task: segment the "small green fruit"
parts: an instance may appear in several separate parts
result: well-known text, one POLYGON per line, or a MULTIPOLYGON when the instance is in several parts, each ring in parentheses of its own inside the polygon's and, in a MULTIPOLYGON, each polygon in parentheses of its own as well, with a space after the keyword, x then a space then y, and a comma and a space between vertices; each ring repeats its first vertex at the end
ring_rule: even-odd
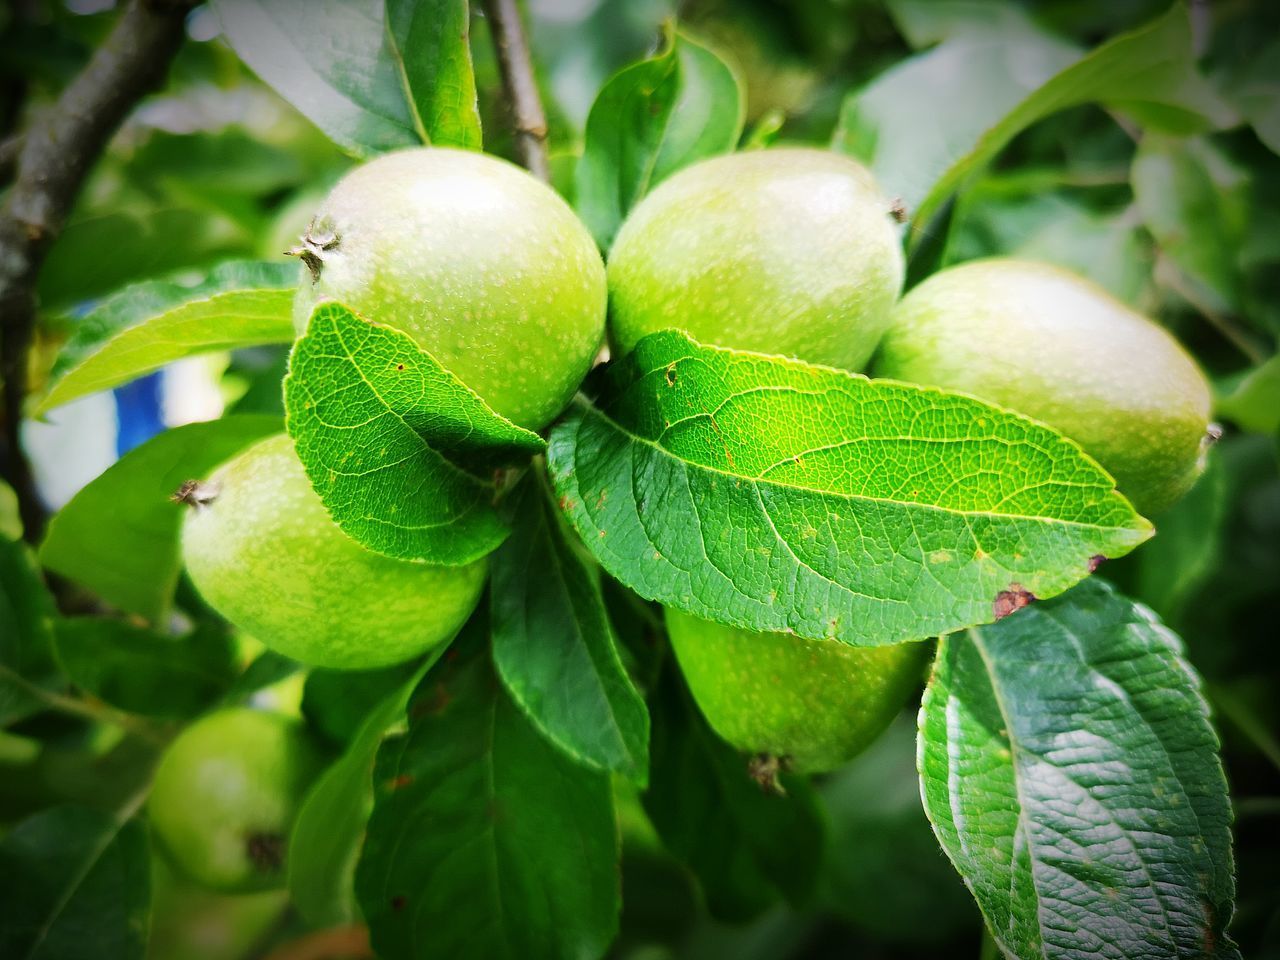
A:
POLYGON ((872 647, 853 647, 835 640, 810 640, 783 633, 759 633, 704 621, 668 607, 665 617, 669 635, 683 674, 704 716, 720 736, 742 751, 772 758, 794 772, 811 773, 836 769, 864 749, 880 735, 903 706, 912 688, 920 681, 928 643, 911 643, 872 647))
POLYGON ((939 272, 912 290, 898 306, 875 363, 875 375, 962 391, 1036 418, 1075 440, 1116 478, 1118 487, 1141 513, 1154 516, 1173 504, 1189 489, 1201 471, 1211 405, 1210 387, 1195 363, 1168 332, 1080 277, 1049 265, 1004 258, 971 262, 939 272))
POLYGON ((288 436, 281 434, 259 442, 225 464, 187 497, 192 506, 183 523, 183 555, 192 580, 204 599, 227 619, 275 651, 305 663, 340 669, 368 669, 408 660, 450 638, 474 610, 484 584, 488 561, 453 567, 402 561, 375 554, 348 537, 332 520, 308 480, 288 436))
POLYGON ((616 238, 608 263, 610 326, 615 345, 627 352, 647 334, 666 328, 682 329, 702 343, 791 357, 857 371, 868 361, 886 326, 903 279, 903 257, 890 206, 865 168, 833 152, 804 148, 784 148, 734 154, 700 162, 671 176, 633 209, 616 238))
POLYGON ((438 148, 412 148, 386 154, 347 173, 322 203, 297 252, 307 265, 295 301, 295 326, 302 332, 316 303, 337 299, 365 317, 407 333, 499 413, 528 428, 540 429, 564 407, 589 369, 602 341, 607 296, 604 268, 592 237, 568 206, 552 190, 509 162, 475 152, 438 148))
POLYGON ((151 826, 174 862, 188 877, 209 888, 226 892, 245 892, 269 889, 283 885, 286 841, 304 794, 322 766, 322 758, 298 721, 281 715, 241 707, 210 713, 187 728, 170 744, 158 766, 148 803, 151 826))

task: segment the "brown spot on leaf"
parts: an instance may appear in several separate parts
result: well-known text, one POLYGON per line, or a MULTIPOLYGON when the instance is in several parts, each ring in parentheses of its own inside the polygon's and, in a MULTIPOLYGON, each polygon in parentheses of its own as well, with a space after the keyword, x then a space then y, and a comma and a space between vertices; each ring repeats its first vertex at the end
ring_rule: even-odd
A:
POLYGON ((247 835, 245 839, 246 853, 255 870, 263 874, 276 874, 283 868, 285 856, 285 838, 278 833, 256 832, 247 835))
POLYGON ((666 368, 665 375, 665 379, 668 386, 674 386, 677 381, 677 376, 676 365, 673 363, 666 368))
POLYGON ((407 786, 413 783, 414 779, 412 774, 402 773, 391 779, 388 783, 389 790, 397 790, 407 786))
MULTIPOLYGON (((409 712, 410 717, 415 720, 434 715, 440 714, 452 702, 452 696, 442 682, 437 682, 429 692, 425 693, 413 702, 409 712)), ((446 660, 457 655, 455 651, 451 650, 446 654, 446 660)))
POLYGON ((405 365, 403 363, 399 363, 398 365, 397 363, 397 369, 398 371, 402 371, 405 369, 405 365))
POLYGON ((900 224, 906 222, 908 218, 908 212, 904 202, 901 197, 893 199, 889 209, 890 214, 894 221, 900 224))
POLYGON ((1088 562, 1088 571, 1092 574, 1108 559, 1106 556, 1099 554, 1091 557, 1088 562))
POLYGON ((1011 583, 1008 589, 1001 591, 997 594, 993 603, 993 609, 994 619, 998 621, 1033 602, 1036 598, 1032 593, 1026 590, 1018 583, 1011 583))
POLYGON ((397 895, 391 898, 390 905, 393 911, 398 912, 402 911, 407 905, 407 897, 403 895, 397 895))

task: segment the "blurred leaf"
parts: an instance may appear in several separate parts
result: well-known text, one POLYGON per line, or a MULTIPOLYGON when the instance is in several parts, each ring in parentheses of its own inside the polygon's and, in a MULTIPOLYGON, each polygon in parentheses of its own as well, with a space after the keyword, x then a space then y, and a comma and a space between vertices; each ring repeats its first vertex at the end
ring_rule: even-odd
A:
POLYGON ((1081 53, 1071 44, 1040 31, 1024 28, 1014 34, 988 33, 954 39, 895 65, 844 101, 831 146, 868 164, 888 196, 901 198, 919 230, 927 227, 933 211, 917 217, 917 209, 936 184, 1010 111, 1062 69, 1079 59, 1081 53), (945 100, 936 95, 941 88, 949 91, 945 100))
POLYGON ((57 313, 113 293, 128 284, 190 268, 199 268, 228 257, 243 255, 251 250, 254 239, 225 215, 190 209, 160 209, 137 213, 120 211, 72 221, 57 239, 41 271, 38 289, 42 310, 57 313))
POLYGON ((568 540, 540 479, 530 475, 510 497, 513 533, 491 557, 491 612, 494 666, 508 693, 543 735, 577 761, 594 768, 621 773, 643 785, 648 768, 648 717, 644 703, 622 665, 597 581, 568 540))
POLYGON ((981 920, 965 887, 937 843, 923 809, 915 763, 914 724, 903 715, 853 763, 831 774, 819 788, 830 831, 823 863, 820 904, 880 941, 899 944, 940 946, 979 926, 981 920), (920 923, 921 909, 928 909, 929 923, 920 923))
POLYGON ((439 146, 480 150, 482 145, 480 120, 469 42, 469 0, 385 0, 387 22, 393 55, 403 81, 405 95, 417 130, 424 141, 439 146))
POLYGON ((920 716, 920 770, 926 807, 939 839, 973 892, 1000 947, 1012 957, 1043 960, 1096 958, 1103 946, 1116 957, 1156 959, 1179 955, 1233 959, 1241 956, 1224 931, 1232 915, 1234 891, 1226 782, 1197 678, 1184 658, 1180 641, 1150 614, 1096 579, 1056 599, 1031 605, 997 624, 944 638, 920 716))
POLYGON ((78 323, 55 369, 60 375, 36 409, 39 416, 69 401, 122 384, 179 359, 196 354, 258 344, 293 340, 292 302, 298 269, 287 264, 234 263, 221 265, 194 288, 162 280, 128 287, 102 304, 78 323))
POLYGON ((165 718, 194 716, 214 701, 235 679, 234 651, 228 639, 218 632, 197 630, 183 637, 171 637, 115 619, 81 617, 58 620, 55 632, 57 657, 73 684, 109 704, 131 713, 165 718))
POLYGON ((223 703, 234 704, 247 698, 265 688, 270 687, 295 674, 304 667, 301 664, 274 651, 266 650, 253 659, 223 694, 223 703))
POLYGON ((140 188, 150 191, 167 182, 190 184, 206 189, 258 196, 285 189, 303 180, 306 174, 303 163, 287 149, 265 142, 248 129, 229 127, 215 133, 199 131, 187 134, 174 134, 159 130, 151 132, 147 140, 124 165, 124 172, 140 188))
POLYGON ((143 960, 146 948, 150 908, 150 869, 147 833, 143 824, 135 819, 122 823, 108 814, 86 808, 63 806, 41 812, 17 825, 0 843, 0 954, 8 960, 143 960))
POLYGON ((1014 584, 1039 597, 1057 594, 1088 574, 1092 556, 1121 556, 1150 536, 1150 527, 1114 489, 1114 481, 1075 445, 1039 423, 963 395, 865 377, 789 359, 702 346, 675 330, 652 334, 598 376, 594 404, 580 397, 552 431, 547 458, 565 514, 606 571, 641 595, 698 616, 754 630, 791 630, 802 636, 869 646, 922 639, 994 619, 993 602, 1014 584))
POLYGON ((616 932, 619 906, 618 837, 608 777, 573 763, 544 739, 503 691, 484 648, 446 663, 423 679, 409 707, 409 731, 382 744, 375 769, 375 805, 356 875, 356 891, 378 955, 422 960, 468 956, 522 960, 602 956, 616 932))
POLYGON ((609 79, 599 94, 587 120, 584 149, 576 170, 576 206, 602 249, 607 249, 628 211, 665 177, 696 161, 733 150, 742 132, 745 112, 741 82, 734 69, 710 49, 683 35, 669 35, 665 50, 655 57, 627 67, 609 79))
POLYGON ((53 621, 57 613, 53 599, 45 587, 30 551, 23 542, 0 535, 0 726, 4 726, 39 709, 38 688, 60 683, 53 655, 53 621))
MULTIPOLYGON (((289 837, 288 885, 294 905, 309 922, 317 925, 350 922, 357 918, 353 878, 367 819, 373 806, 373 770, 375 755, 387 729, 403 719, 408 699, 432 664, 443 654, 448 645, 443 644, 405 678, 402 667, 393 668, 401 672, 402 680, 371 707, 361 720, 342 756, 326 770, 309 790, 289 837)), ((390 672, 378 671, 385 677, 390 672)))
POLYGON ((139 615, 155 625, 160 622, 171 601, 180 568, 179 542, 183 508, 169 499, 184 481, 200 478, 249 444, 281 430, 278 417, 246 415, 173 428, 131 451, 83 489, 53 517, 39 555, 44 566, 87 587, 114 606, 139 615))
POLYGON ((1217 413, 1227 418, 1246 431, 1258 433, 1273 434, 1280 430, 1280 355, 1276 355, 1253 370, 1227 395, 1218 399, 1216 406, 1217 413))
POLYGON ((23 529, 17 497, 12 488, 4 481, 0 479, 0 537, 12 540, 21 540, 23 529))
POLYGON ((1075 62, 1072 49, 1050 37, 1035 41, 1025 32, 1014 42, 1000 36, 995 50, 989 40, 960 38, 923 55, 925 68, 918 57, 892 70, 846 102, 833 145, 869 162, 889 193, 899 192, 913 212, 913 222, 924 231, 947 198, 993 159, 1020 132, 1045 117, 1074 105, 1097 102, 1116 108, 1157 129, 1184 134, 1228 125, 1234 114, 1196 72, 1188 13, 1182 5, 1174 5, 1167 13, 1137 30, 1115 37, 1075 62), (987 79, 981 89, 941 100, 933 94, 940 88, 953 89, 957 78, 975 71, 987 79), (938 103, 936 115, 922 115, 919 108, 922 103, 938 103), (894 131, 915 132, 922 143, 894 131), (1048 78, 1046 67, 1060 71, 1048 78))
POLYGON ((1280 38, 1273 38, 1260 52, 1244 61, 1242 71, 1232 84, 1229 93, 1246 121, 1252 126, 1259 139, 1276 154, 1280 154, 1280 38))
POLYGON ((1232 312, 1239 309, 1241 277, 1239 256, 1251 210, 1248 176, 1225 155, 1204 138, 1171 139, 1147 133, 1141 141, 1132 166, 1132 186, 1137 207, 1161 250, 1193 284, 1197 304, 1204 303, 1212 312, 1232 312))
POLYGON ((1218 565, 1226 511, 1226 479, 1221 460, 1216 451, 1210 450, 1206 469, 1189 493, 1171 509, 1160 516, 1157 536, 1146 548, 1132 555, 1137 567, 1136 599, 1149 605, 1167 622, 1178 622, 1188 602, 1194 599, 1218 565))
POLYGON ((469 563, 492 551, 509 532, 493 507, 494 486, 457 464, 508 452, 526 456, 543 450, 541 437, 502 418, 406 334, 365 320, 343 305, 331 302, 315 307, 305 335, 295 344, 285 385, 286 424, 308 476, 336 523, 349 535, 374 552, 401 559, 453 565, 469 563))
POLYGON ((1121 300, 1142 309, 1151 295, 1153 259, 1149 240, 1140 229, 1132 208, 1111 212, 1097 212, 1054 190, 1006 191, 995 182, 983 181, 964 193, 958 202, 957 223, 948 234, 946 265, 987 256, 1010 256, 1058 264, 1095 282, 1121 300))
POLYGON ((308 671, 302 695, 301 710, 311 728, 329 740, 340 745, 347 744, 358 732, 370 713, 393 692, 403 687, 409 677, 420 670, 415 662, 368 670, 340 670, 314 667, 308 671))
POLYGON ((366 158, 397 147, 420 144, 385 22, 384 0, 211 0, 228 42, 250 68, 338 144, 353 155, 366 158))
POLYGON ((640 799, 667 850, 691 868, 701 882, 709 909, 717 918, 740 922, 757 915, 781 895, 796 904, 806 902, 814 889, 824 843, 824 825, 815 795, 806 780, 782 775, 786 796, 764 792, 748 772, 748 759, 717 737, 699 714, 673 665, 669 665, 653 703, 650 786, 640 799))
POLYGON ((1011 39, 1026 31, 1044 31, 1024 8, 1006 0, 888 0, 886 5, 898 29, 913 48, 920 49, 958 37, 1001 36, 1011 39))

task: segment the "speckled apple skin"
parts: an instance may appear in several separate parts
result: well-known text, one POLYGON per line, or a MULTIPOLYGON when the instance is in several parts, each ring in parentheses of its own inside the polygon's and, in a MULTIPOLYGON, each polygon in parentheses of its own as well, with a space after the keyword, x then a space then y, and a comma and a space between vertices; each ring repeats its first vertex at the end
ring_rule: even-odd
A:
POLYGON ((414 148, 388 153, 351 171, 338 182, 316 213, 312 235, 332 235, 335 244, 324 252, 318 281, 304 268, 295 302, 295 327, 302 332, 317 302, 338 299, 361 315, 407 333, 498 412, 526 428, 541 429, 566 405, 590 367, 603 339, 607 293, 603 263, 592 237, 567 204, 549 188, 509 162, 479 153, 443 148, 414 148))
POLYGON ((285 875, 283 864, 273 865, 251 856, 251 839, 266 837, 277 843, 281 854, 306 791, 323 766, 321 755, 298 720, 278 714, 244 708, 230 708, 211 713, 185 729, 168 747, 157 769, 148 803, 149 822, 171 859, 184 874, 208 888, 228 892, 246 892, 283 886, 285 875))
POLYGON ((1158 515, 1185 494, 1203 469, 1203 449, 1211 408, 1211 392, 1204 375, 1171 334, 1092 283, 1053 265, 1010 259, 973 261, 938 272, 915 288, 899 303, 874 364, 875 375, 963 391, 1038 419, 1075 440, 1116 478, 1118 489, 1146 516, 1158 515))
POLYGON ((343 669, 368 669, 400 662, 420 654, 450 637, 466 620, 477 603, 485 581, 487 559, 454 568, 395 560, 368 551, 339 529, 311 487, 289 437, 283 434, 259 442, 219 468, 207 481, 217 496, 208 506, 189 507, 183 526, 183 554, 191 579, 205 600, 228 620, 275 651, 308 664, 343 669))
POLYGON ((911 691, 921 682, 924 663, 931 644, 919 642, 876 647, 853 647, 835 640, 810 640, 783 633, 759 633, 705 621, 667 607, 664 618, 679 665, 701 711, 718 734, 741 751, 788 759, 790 769, 803 774, 829 771, 844 764, 876 740, 903 707, 911 691))
POLYGON ((884 330, 903 281, 904 266, 898 229, 891 216, 891 207, 868 171, 853 160, 828 151, 806 148, 780 148, 721 156, 692 165, 664 181, 629 214, 610 251, 608 267, 611 338, 618 349, 628 352, 643 336, 665 328, 681 329, 703 343, 797 358, 856 371, 865 366, 884 330))

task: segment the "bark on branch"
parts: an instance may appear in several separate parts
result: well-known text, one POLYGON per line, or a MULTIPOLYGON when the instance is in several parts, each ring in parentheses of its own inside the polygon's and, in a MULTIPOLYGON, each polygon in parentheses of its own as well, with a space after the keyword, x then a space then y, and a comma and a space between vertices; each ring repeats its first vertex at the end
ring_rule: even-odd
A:
POLYGON ((161 84, 183 40, 185 17, 193 2, 130 0, 103 44, 51 107, 34 117, 20 142, 13 183, 0 214, 0 377, 3 381, 3 430, 0 434, 0 471, 17 493, 27 541, 39 541, 45 517, 20 440, 22 408, 27 388, 28 356, 36 319, 36 283, 45 258, 64 225, 86 177, 118 127, 144 95, 161 84))
POLYGON ((522 165, 542 181, 549 182, 550 172, 546 142, 548 132, 546 118, 538 90, 529 46, 516 0, 484 0, 484 9, 494 43, 507 101, 512 115, 517 155, 522 165))

